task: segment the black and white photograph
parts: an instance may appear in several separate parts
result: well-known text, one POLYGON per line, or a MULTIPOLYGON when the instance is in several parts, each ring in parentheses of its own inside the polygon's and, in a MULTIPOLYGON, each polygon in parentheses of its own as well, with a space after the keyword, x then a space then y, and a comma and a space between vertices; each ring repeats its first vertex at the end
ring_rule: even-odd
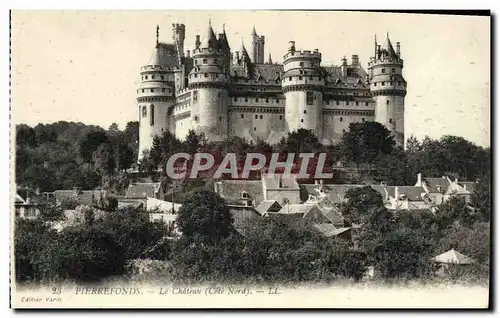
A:
POLYGON ((327 308, 360 309, 456 308, 489 309, 492 249, 491 154, 491 12, 479 11, 469 14, 283 10, 192 10, 12 10, 10 37, 11 222, 10 265, 12 308, 327 308))

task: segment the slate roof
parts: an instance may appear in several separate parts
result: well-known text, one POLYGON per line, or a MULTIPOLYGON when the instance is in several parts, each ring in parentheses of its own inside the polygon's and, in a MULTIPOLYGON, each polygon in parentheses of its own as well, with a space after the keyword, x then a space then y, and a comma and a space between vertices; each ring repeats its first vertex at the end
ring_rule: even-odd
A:
POLYGON ((428 188, 430 192, 435 192, 433 193, 439 192, 438 187, 442 188, 443 193, 447 190, 450 184, 450 183, 446 177, 443 177, 439 178, 423 178, 422 181, 426 183, 428 188))
POLYGON ((55 190, 54 193, 57 202, 61 202, 65 200, 73 200, 83 205, 91 205, 97 202, 102 197, 100 196, 105 196, 106 192, 102 190, 55 190))
POLYGON ((466 190, 472 193, 473 192, 474 192, 476 185, 477 187, 477 182, 471 181, 459 181, 459 184, 466 190))
MULTIPOLYGON (((331 184, 323 185, 322 188, 325 195, 331 203, 335 204, 339 204, 343 203, 343 201, 348 190, 363 187, 363 185, 349 185, 331 184)), ((308 185, 303 185, 308 193, 312 195, 318 196, 320 194, 316 190, 319 186, 312 184, 306 184, 308 185)))
POLYGON ((169 67, 179 67, 179 62, 177 50, 174 44, 160 42, 154 49, 150 58, 147 65, 164 66, 169 67))
POLYGON ((384 188, 386 189, 390 197, 395 197, 395 191, 396 187, 397 187, 399 191, 399 195, 406 195, 409 201, 424 201, 422 194, 426 193, 423 187, 417 186, 392 186, 376 185, 372 185, 371 187, 382 195, 383 199, 385 199, 386 195, 384 188))
POLYGON ((138 183, 130 184, 125 195, 126 199, 145 199, 148 197, 155 197, 155 193, 157 193, 160 189, 161 183, 157 182, 155 183, 138 183))
POLYGON ((248 206, 242 206, 228 205, 229 210, 234 220, 233 226, 238 227, 239 227, 245 224, 246 221, 261 217, 261 214, 258 213, 254 207, 248 206))
POLYGON ((456 183, 451 183, 446 191, 446 194, 467 195, 470 195, 471 193, 471 192, 465 189, 460 185, 456 183))
POLYGON ((262 181, 258 180, 223 180, 217 183, 217 191, 221 197, 225 199, 229 205, 230 204, 242 201, 241 194, 244 191, 248 193, 249 200, 255 200, 256 205, 260 204, 260 202, 264 200, 262 185, 262 181))
POLYGON ((315 207, 315 205, 311 204, 285 204, 278 213, 283 214, 301 214, 305 215, 315 207))

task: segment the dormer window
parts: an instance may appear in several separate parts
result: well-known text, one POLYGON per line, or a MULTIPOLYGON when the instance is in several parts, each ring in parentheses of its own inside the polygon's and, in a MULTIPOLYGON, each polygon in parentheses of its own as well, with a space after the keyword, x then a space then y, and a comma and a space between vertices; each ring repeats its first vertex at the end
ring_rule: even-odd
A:
POLYGON ((248 192, 244 191, 242 191, 241 194, 241 198, 244 199, 248 199, 249 197, 248 192))

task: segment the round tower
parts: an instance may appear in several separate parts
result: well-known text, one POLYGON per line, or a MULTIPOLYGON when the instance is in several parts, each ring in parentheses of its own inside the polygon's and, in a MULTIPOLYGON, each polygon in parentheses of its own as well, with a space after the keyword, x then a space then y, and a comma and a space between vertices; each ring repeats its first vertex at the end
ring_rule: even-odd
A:
POLYGON ((317 49, 313 51, 296 51, 294 42, 292 41, 288 52, 284 57, 284 74, 282 78, 282 85, 286 100, 285 111, 285 116, 288 132, 292 132, 301 128, 313 131, 321 141, 322 135, 322 122, 323 92, 325 83, 323 75, 320 70, 321 56, 317 49))
POLYGON ((375 121, 382 124, 393 133, 397 144, 403 146, 405 139, 404 135, 405 131, 404 122, 404 101, 407 90, 407 84, 403 76, 403 61, 401 58, 399 41, 395 50, 388 36, 383 47, 379 46, 375 38, 375 53, 369 63, 370 85, 370 89, 372 96, 375 101, 375 121))
POLYGON ((193 63, 193 67, 188 77, 188 85, 191 92, 191 116, 192 126, 195 131, 199 133, 204 133, 207 138, 212 141, 222 141, 228 137, 228 93, 229 75, 227 61, 224 50, 219 43, 211 26, 209 25, 206 37, 200 42, 197 41, 195 50, 192 53, 193 63))
POLYGON ((137 97, 139 121, 139 154, 138 159, 141 160, 144 150, 149 150, 153 144, 153 140, 155 136, 160 136, 168 129, 167 116, 168 109, 175 103, 175 67, 170 58, 176 50, 174 45, 167 44, 158 42, 158 27, 157 30, 157 42, 152 57, 147 65, 142 66, 140 74, 141 78, 140 86, 137 91, 137 97))

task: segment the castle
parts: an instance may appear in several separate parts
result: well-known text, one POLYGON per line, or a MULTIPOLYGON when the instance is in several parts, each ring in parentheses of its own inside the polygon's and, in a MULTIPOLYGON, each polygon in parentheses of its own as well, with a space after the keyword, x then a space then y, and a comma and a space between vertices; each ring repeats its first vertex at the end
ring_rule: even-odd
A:
POLYGON ((283 64, 273 63, 270 54, 267 63, 264 59, 265 36, 258 36, 254 26, 250 55, 243 43, 239 51, 232 52, 224 29, 217 37, 209 21, 206 36, 196 35, 194 50, 184 52, 185 24, 173 24, 173 43, 159 42, 159 27, 156 33, 156 44, 152 58, 141 70, 141 82, 137 92, 140 128, 139 139, 139 157, 152 146, 153 138, 168 130, 182 140, 191 129, 199 133, 203 132, 208 139, 214 141, 224 140, 231 136, 239 136, 251 141, 261 139, 270 144, 277 143, 290 132, 303 128, 313 131, 323 144, 337 143, 352 122, 375 121, 381 123, 391 131, 399 145, 404 144, 404 102, 407 84, 402 74, 403 64, 400 51, 400 42, 396 43, 395 49, 388 36, 383 47, 375 41, 373 54, 368 63, 368 71, 364 70, 359 61, 358 55, 353 55, 349 64, 344 56, 340 66, 321 66, 322 56, 318 49, 301 51, 296 49, 294 41, 290 41, 290 46, 283 59, 283 64))

